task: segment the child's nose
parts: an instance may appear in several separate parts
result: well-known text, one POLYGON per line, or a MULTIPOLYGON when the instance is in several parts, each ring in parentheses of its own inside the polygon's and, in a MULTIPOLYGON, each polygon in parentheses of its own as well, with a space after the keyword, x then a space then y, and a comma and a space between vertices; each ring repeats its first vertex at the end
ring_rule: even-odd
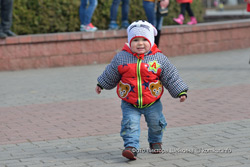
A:
POLYGON ((144 42, 141 40, 140 39, 139 44, 142 44, 144 42))

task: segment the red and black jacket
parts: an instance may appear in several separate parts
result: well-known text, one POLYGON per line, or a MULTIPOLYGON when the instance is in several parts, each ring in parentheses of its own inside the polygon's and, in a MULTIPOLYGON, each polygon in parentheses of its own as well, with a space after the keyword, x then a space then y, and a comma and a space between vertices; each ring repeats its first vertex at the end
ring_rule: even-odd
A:
POLYGON ((141 108, 147 107, 154 103, 156 100, 160 99, 163 93, 165 87, 174 98, 176 98, 187 91, 188 87, 179 76, 177 71, 175 67, 171 64, 165 55, 164 56, 155 44, 147 54, 141 55, 136 54, 131 51, 127 44, 125 44, 121 52, 116 55, 111 62, 106 68, 101 76, 99 76, 97 80, 99 84, 99 86, 105 89, 112 89, 117 85, 117 94, 121 99, 130 103, 136 107, 141 108))

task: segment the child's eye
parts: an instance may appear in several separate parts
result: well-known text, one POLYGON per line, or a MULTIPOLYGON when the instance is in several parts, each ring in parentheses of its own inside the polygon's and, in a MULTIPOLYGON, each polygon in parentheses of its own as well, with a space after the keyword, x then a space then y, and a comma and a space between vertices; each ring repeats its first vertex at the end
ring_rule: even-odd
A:
POLYGON ((147 41, 147 39, 143 38, 143 41, 147 41))
POLYGON ((132 40, 136 42, 139 40, 137 39, 132 40))

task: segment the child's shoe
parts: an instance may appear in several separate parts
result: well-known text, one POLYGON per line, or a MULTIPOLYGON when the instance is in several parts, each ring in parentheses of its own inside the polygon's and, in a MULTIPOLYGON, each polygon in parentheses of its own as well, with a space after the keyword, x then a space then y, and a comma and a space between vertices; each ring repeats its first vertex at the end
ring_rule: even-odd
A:
POLYGON ((121 29, 128 29, 126 28, 130 25, 128 21, 122 21, 121 29))
POLYGON ((118 23, 117 25, 116 21, 111 21, 109 25, 109 30, 118 30, 119 28, 118 23))
POLYGON ((122 154, 123 156, 130 160, 136 160, 137 153, 137 149, 133 147, 127 147, 123 150, 122 154))
POLYGON ((91 32, 97 31, 98 28, 92 25, 94 24, 90 23, 87 25, 81 25, 80 27, 80 31, 91 32))
POLYGON ((162 153, 162 143, 150 143, 150 149, 152 154, 157 154, 162 153))
POLYGON ((184 17, 181 13, 178 18, 174 18, 173 20, 177 23, 181 25, 182 25, 184 20, 184 17))
POLYGON ((186 24, 190 25, 194 25, 197 24, 197 21, 195 17, 190 17, 190 21, 186 24))

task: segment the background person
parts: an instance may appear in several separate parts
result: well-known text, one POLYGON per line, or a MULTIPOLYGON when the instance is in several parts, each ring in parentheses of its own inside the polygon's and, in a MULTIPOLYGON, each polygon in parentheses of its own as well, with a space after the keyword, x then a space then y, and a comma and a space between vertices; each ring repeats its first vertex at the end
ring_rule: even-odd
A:
POLYGON ((10 30, 12 23, 12 18, 13 4, 13 0, 0 0, 1 16, 0 34, 0 38, 5 38, 9 36, 14 36, 17 35, 10 30))
MULTIPOLYGON (((156 8, 156 4, 155 0, 143 0, 143 5, 144 9, 148 22, 152 24, 157 30, 158 33, 156 37, 155 38, 155 43, 159 48, 159 43, 160 39, 162 24, 163 26, 163 21, 164 17, 160 15, 157 14, 156 8)), ((160 5, 164 8, 166 8, 168 6, 169 2, 169 0, 161 0, 160 5)))
POLYGON ((117 23, 117 18, 118 8, 120 4, 120 1, 122 1, 122 22, 121 27, 122 29, 126 29, 129 25, 128 19, 129 7, 129 1, 131 0, 113 0, 110 10, 110 20, 109 29, 111 30, 115 30, 119 29, 119 25, 117 23))
POLYGON ((250 0, 245 0, 246 3, 247 1, 247 11, 250 12, 250 0))
POLYGON ((79 7, 80 23, 81 21, 80 31, 93 32, 97 30, 98 28, 94 26, 93 25, 91 22, 93 14, 95 10, 98 3, 98 1, 96 0, 81 0, 80 9, 79 7))
POLYGON ((178 18, 174 18, 173 20, 177 23, 181 25, 183 24, 185 15, 185 11, 187 11, 189 16, 190 16, 190 21, 186 24, 191 25, 197 24, 197 21, 195 17, 191 8, 191 6, 192 0, 177 0, 178 3, 180 3, 181 13, 180 13, 178 18))

